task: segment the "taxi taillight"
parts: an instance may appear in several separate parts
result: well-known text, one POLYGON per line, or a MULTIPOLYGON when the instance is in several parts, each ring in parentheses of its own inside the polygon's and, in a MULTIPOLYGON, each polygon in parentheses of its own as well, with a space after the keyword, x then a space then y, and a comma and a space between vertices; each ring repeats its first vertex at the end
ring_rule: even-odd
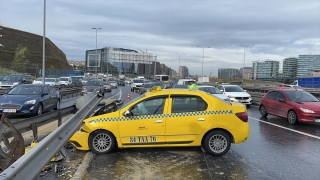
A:
POLYGON ((246 112, 239 112, 241 113, 236 113, 235 115, 244 122, 248 122, 248 117, 246 112))

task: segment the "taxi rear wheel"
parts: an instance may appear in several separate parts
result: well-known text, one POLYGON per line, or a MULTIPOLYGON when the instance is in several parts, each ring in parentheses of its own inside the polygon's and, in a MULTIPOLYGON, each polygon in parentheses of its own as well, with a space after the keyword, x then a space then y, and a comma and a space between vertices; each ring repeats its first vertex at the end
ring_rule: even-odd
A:
POLYGON ((219 130, 214 130, 206 135, 204 142, 204 146, 207 152, 213 155, 217 156, 221 156, 225 154, 229 151, 231 144, 231 140, 230 136, 226 132, 219 130))
POLYGON ((89 146, 91 151, 97 154, 102 154, 109 153, 114 149, 116 145, 116 141, 114 136, 110 132, 103 130, 97 130, 90 135, 89 140, 89 146))

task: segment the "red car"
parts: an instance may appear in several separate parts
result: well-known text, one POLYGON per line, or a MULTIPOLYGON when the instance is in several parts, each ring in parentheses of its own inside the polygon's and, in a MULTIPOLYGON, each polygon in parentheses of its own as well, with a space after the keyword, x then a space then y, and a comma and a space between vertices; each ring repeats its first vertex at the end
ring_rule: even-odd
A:
POLYGON ((320 101, 316 97, 309 93, 301 89, 287 88, 281 88, 277 89, 272 89, 268 91, 260 101, 259 111, 264 118, 269 114, 277 116, 286 118, 290 124, 295 124, 299 122, 320 122, 320 101))

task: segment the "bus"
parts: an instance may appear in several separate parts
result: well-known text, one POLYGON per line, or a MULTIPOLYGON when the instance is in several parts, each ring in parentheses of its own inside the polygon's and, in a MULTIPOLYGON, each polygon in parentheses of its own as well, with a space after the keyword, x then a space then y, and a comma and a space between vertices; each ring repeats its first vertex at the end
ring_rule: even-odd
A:
POLYGON ((156 75, 156 80, 163 82, 169 82, 169 75, 156 75))

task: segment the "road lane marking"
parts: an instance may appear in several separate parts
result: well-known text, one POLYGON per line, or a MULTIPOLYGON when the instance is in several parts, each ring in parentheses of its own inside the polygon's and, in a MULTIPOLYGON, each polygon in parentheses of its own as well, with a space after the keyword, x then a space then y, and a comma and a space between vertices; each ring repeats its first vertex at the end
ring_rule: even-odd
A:
POLYGON ((313 135, 299 131, 285 127, 275 124, 268 122, 258 119, 250 117, 248 117, 254 120, 259 121, 263 123, 264 123, 278 127, 284 129, 294 132, 296 132, 296 133, 304 135, 310 137, 317 139, 319 139, 320 141, 320 137, 318 136, 313 135))

